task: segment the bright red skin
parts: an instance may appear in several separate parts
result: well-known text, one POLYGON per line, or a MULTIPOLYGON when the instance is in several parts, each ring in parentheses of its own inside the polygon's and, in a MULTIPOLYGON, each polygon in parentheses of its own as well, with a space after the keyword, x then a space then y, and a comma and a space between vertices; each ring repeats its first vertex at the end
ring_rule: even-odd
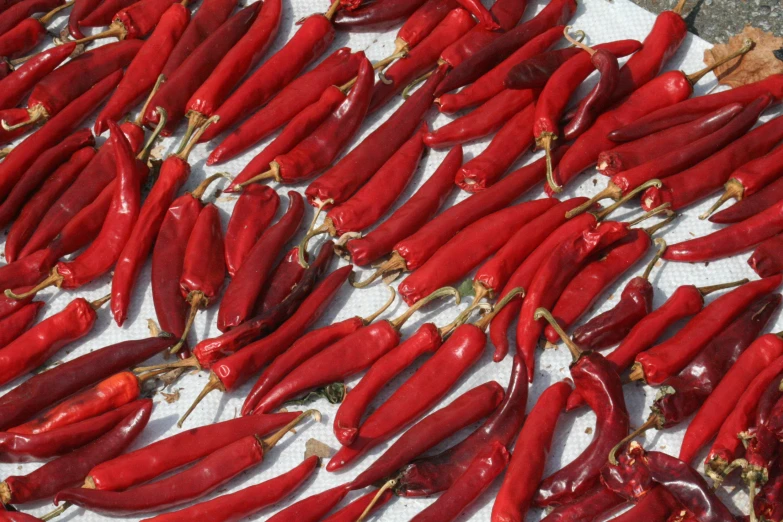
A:
POLYGON ((73 42, 60 46, 56 46, 40 53, 24 63, 0 81, 0 108, 4 109, 15 107, 36 84, 72 54, 76 46, 73 42))
POLYGON ((225 241, 225 252, 226 264, 229 274, 233 277, 241 266, 249 251, 271 222, 275 215, 279 206, 280 198, 274 190, 264 185, 253 184, 244 189, 236 203, 228 223, 225 241))

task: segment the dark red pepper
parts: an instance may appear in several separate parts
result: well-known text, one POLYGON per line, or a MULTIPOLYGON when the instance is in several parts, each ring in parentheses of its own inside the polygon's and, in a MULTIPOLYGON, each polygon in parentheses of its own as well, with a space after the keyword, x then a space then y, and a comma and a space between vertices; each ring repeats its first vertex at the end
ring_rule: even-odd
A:
POLYGON ((511 89, 539 89, 544 87, 549 79, 556 70, 571 58, 581 53, 581 49, 574 47, 559 49, 543 52, 519 63, 509 70, 504 83, 505 87, 511 89))

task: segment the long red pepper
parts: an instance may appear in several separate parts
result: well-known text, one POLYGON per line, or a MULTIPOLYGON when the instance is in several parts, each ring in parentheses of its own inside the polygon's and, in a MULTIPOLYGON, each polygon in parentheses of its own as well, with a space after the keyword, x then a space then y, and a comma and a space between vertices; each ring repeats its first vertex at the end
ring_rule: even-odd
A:
POLYGON ((8 297, 4 295, 0 295, 0 319, 4 318, 19 310, 32 302, 32 295, 30 298, 22 300, 15 300, 8 297))
POLYGON ((477 192, 486 188, 496 182, 534 143, 532 132, 532 123, 536 105, 532 102, 528 107, 516 114, 507 122, 502 127, 483 151, 468 162, 460 169, 455 178, 455 183, 461 188, 469 192, 477 192))
POLYGON ((156 107, 162 107, 166 112, 168 119, 163 135, 171 135, 185 116, 187 100, 209 76, 221 59, 247 32, 256 18, 260 8, 260 2, 256 2, 237 12, 206 38, 199 45, 167 79, 152 99, 144 115, 144 123, 149 126, 157 125, 161 119, 156 107))
POLYGON ((60 491, 55 498, 55 505, 63 501, 103 513, 124 514, 152 512, 179 505, 200 498, 216 489, 242 472, 262 462, 266 453, 276 445, 282 437, 308 416, 321 417, 317 411, 310 410, 303 413, 270 437, 262 440, 258 434, 246 436, 216 450, 188 469, 150 484, 143 485, 124 491, 107 491, 84 488, 71 488, 60 491))
POLYGON ((427 81, 424 85, 402 104, 395 113, 319 178, 310 184, 305 193, 309 202, 315 206, 320 206, 327 200, 331 199, 335 205, 344 202, 370 178, 418 128, 421 120, 431 105, 435 86, 445 73, 445 69, 440 68, 427 81))
POLYGON ((316 522, 320 520, 329 512, 341 501, 342 501, 350 490, 346 485, 341 485, 305 498, 283 509, 268 519, 270 522, 286 522, 290 520, 294 520, 304 522, 316 522))
POLYGON ((412 14, 423 4, 425 0, 395 0, 390 2, 374 3, 367 5, 361 5, 356 9, 340 9, 335 16, 335 26, 342 30, 384 30, 395 25, 399 22, 406 19, 412 14))
POLYGON ((102 27, 110 25, 113 21, 115 15, 120 11, 138 2, 138 0, 104 0, 79 22, 79 27, 102 27))
POLYGON ((80 22, 102 3, 98 0, 76 0, 73 4, 73 8, 69 16, 68 25, 68 31, 73 39, 79 39, 85 37, 80 26, 80 22))
POLYGON ((623 503, 624 499, 614 492, 600 484, 598 484, 572 502, 558 507, 553 510, 542 520, 548 522, 575 522, 585 520, 592 520, 601 517, 623 503))
POLYGON ((0 14, 0 35, 5 34, 25 19, 30 17, 34 14, 42 12, 47 12, 61 5, 61 0, 23 0, 16 3, 1 13, 0 14))
POLYGON ((306 268, 302 267, 299 263, 298 256, 298 247, 293 247, 286 253, 277 265, 270 279, 269 286, 264 293, 262 298, 256 302, 255 313, 260 314, 277 307, 289 297, 300 284, 306 272, 306 268))
POLYGON ((183 34, 190 20, 190 12, 185 6, 179 3, 175 3, 168 7, 150 36, 143 44, 134 58, 128 66, 125 76, 111 97, 98 116, 94 128, 96 134, 102 134, 107 128, 107 120, 118 121, 153 89, 166 61, 177 42, 183 34))
POLYGON ((99 464, 90 470, 85 483, 95 489, 109 491, 121 491, 146 482, 211 454, 223 447, 252 434, 263 436, 269 434, 283 427, 298 417, 299 411, 276 414, 237 418, 188 430, 162 439, 128 453, 99 464))
POLYGON ((574 47, 569 47, 543 52, 538 54, 517 64, 508 71, 504 83, 505 87, 511 89, 532 89, 544 87, 551 76, 562 65, 571 58, 581 53, 581 49, 574 47))
POLYGON ((296 232, 302 220, 304 209, 303 199, 297 192, 289 191, 289 207, 285 215, 262 235, 248 253, 244 263, 226 289, 218 313, 218 328, 224 332, 243 323, 253 315, 256 301, 266 286, 277 256, 285 244, 296 232))
POLYGON ((186 521, 200 518, 214 522, 227 522, 247 517, 273 504, 279 502, 299 489, 313 474, 318 468, 318 456, 311 456, 289 471, 266 481, 245 488, 236 492, 223 495, 202 503, 197 504, 181 510, 156 516, 145 520, 145 522, 169 522, 186 521))
POLYGON ((225 259, 229 274, 233 277, 238 271, 252 247, 261 236, 274 217, 279 206, 280 198, 274 190, 266 186, 260 185, 250 185, 243 190, 235 205, 228 223, 225 240, 225 259))
POLYGON ((765 210, 779 202, 783 197, 783 179, 778 179, 752 195, 739 201, 730 207, 710 216, 709 220, 714 223, 726 224, 735 223, 745 220, 765 210))
POLYGON ((783 272, 783 259, 781 259, 781 252, 783 249, 783 236, 777 235, 761 243, 754 251, 748 261, 749 266, 761 277, 768 277, 783 272))
MULTIPOLYGON (((335 9, 331 8, 326 14, 313 14, 304 20, 296 33, 286 44, 251 75, 215 110, 214 114, 220 117, 220 122, 202 137, 203 141, 210 140, 242 119, 251 111, 261 106, 273 96, 290 83, 310 63, 322 55, 334 41, 335 29, 331 21, 335 9)), ((287 118, 279 122, 270 132, 281 125, 309 103, 305 103, 292 112, 288 113, 287 118)), ((262 138, 257 137, 246 146, 251 145, 262 138)), ((322 91, 316 91, 316 97, 322 91)), ((337 83, 342 81, 333 79, 337 83)))
POLYGON ((515 232, 532 220, 556 205, 560 202, 552 197, 518 204, 496 212, 476 221, 463 229, 441 247, 423 264, 399 284, 399 291, 406 303, 413 304, 436 289, 457 281, 503 246, 515 232))
POLYGON ((566 400, 571 392, 571 386, 565 382, 558 382, 546 389, 535 404, 522 428, 517 444, 517 448, 512 457, 503 482, 494 502, 491 518, 492 522, 521 522, 529 509, 542 477, 558 419, 565 408, 566 400))
POLYGON ((13 149, 0 164, 0 197, 4 198, 24 172, 45 150, 62 140, 62 136, 67 135, 74 131, 110 93, 117 84, 122 76, 122 71, 117 71, 102 80, 67 106, 38 130, 13 149))
POLYGON ((2 333, 0 333, 0 348, 7 346, 32 327, 36 320, 41 307, 43 306, 43 302, 36 302, 27 305, 7 317, 0 320, 0 327, 2 327, 2 333))
POLYGON ((175 0, 140 0, 118 11, 113 15, 111 23, 106 30, 75 41, 79 43, 87 42, 102 38, 116 37, 120 40, 131 40, 144 38, 152 32, 168 8, 173 4, 175 0))
POLYGON ((407 52, 415 47, 426 38, 449 13, 459 5, 455 0, 426 0, 403 24, 398 31, 394 42, 395 48, 392 55, 402 54, 407 52))
POLYGON ((349 240, 344 248, 350 253, 352 262, 358 266, 366 266, 392 251, 396 243, 413 234, 434 216, 452 190, 454 175, 462 164, 462 148, 458 146, 451 150, 428 180, 401 206, 387 219, 363 237, 349 240))
POLYGON ((11 29, 0 36, 0 55, 8 59, 23 57, 29 53, 38 46, 48 33, 46 25, 58 14, 72 5, 72 3, 68 2, 55 7, 43 16, 39 18, 30 17, 23 20, 11 29))
POLYGON ((324 522, 354 522, 367 511, 369 506, 369 513, 372 513, 387 503, 392 497, 392 492, 387 490, 379 494, 373 490, 349 504, 344 508, 324 519, 324 522))
POLYGON ((781 284, 781 276, 775 276, 746 284, 720 297, 707 306, 670 339, 637 356, 631 376, 632 381, 643 379, 650 384, 658 384, 684 367, 702 347, 752 301, 759 297, 775 290, 781 284))
POLYGON ((37 500, 50 498, 63 489, 79 483, 94 465, 117 456, 138 437, 147 424, 152 410, 152 401, 148 399, 137 401, 137 407, 111 430, 89 444, 73 451, 48 463, 27 475, 7 477, 0 487, 0 500, 6 504, 13 502, 19 504, 37 500))
POLYGON ((636 520, 643 519, 649 522, 666 522, 672 514, 683 508, 663 487, 656 487, 651 490, 639 500, 639 502, 629 510, 618 516, 611 519, 614 522, 632 522, 636 520))
POLYGON ((70 43, 41 52, 20 66, 0 81, 0 108, 4 109, 15 107, 19 104, 27 93, 43 78, 52 71, 73 53, 76 48, 76 44, 70 43))

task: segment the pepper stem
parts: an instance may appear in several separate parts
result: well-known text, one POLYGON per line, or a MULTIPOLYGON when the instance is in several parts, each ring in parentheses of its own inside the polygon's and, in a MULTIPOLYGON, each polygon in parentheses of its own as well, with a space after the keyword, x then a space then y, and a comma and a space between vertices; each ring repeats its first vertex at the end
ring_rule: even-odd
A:
POLYGON ((37 285, 26 292, 19 294, 14 293, 11 289, 6 289, 4 293, 7 298, 18 300, 23 300, 35 295, 40 291, 51 286, 59 286, 62 284, 63 278, 58 272, 56 266, 51 272, 49 276, 37 285))
POLYGON ((141 150, 137 155, 137 159, 146 163, 149 159, 153 146, 159 137, 166 125, 168 120, 168 115, 166 110, 162 107, 159 106, 155 108, 159 115, 159 121, 155 128, 141 150))
POLYGON ((524 297, 526 291, 521 287, 516 287, 511 290, 497 303, 493 306, 491 312, 480 318, 474 325, 481 330, 485 330, 490 323, 499 312, 511 301, 519 297, 524 297))
POLYGON ((386 491, 393 488, 397 485, 397 479, 390 479, 378 490, 375 496, 367 506, 360 516, 355 522, 363 522, 372 511, 374 507, 386 491))
POLYGON ((211 124, 216 123, 220 120, 219 115, 214 115, 204 121, 202 125, 196 131, 191 134, 186 134, 182 141, 179 149, 174 155, 185 161, 187 161, 189 155, 200 139, 203 134, 211 124))
POLYGON ((597 203, 605 199, 610 199, 617 200, 622 197, 622 190, 610 180, 606 188, 581 205, 569 211, 565 215, 567 219, 569 219, 586 211, 592 207, 597 203))
POLYGON ((29 118, 28 119, 18 123, 10 125, 4 119, 0 121, 0 126, 6 131, 12 131, 17 129, 35 124, 40 121, 45 121, 49 119, 50 115, 43 105, 39 104, 27 109, 29 118))
POLYGON ((715 212, 726 202, 730 199, 733 198, 739 201, 744 197, 744 187, 741 182, 732 177, 725 185, 725 191, 717 201, 704 213, 699 216, 699 219, 704 220, 711 216, 715 212))
POLYGON ((52 18, 62 11, 72 6, 75 2, 75 0, 71 0, 71 1, 61 5, 57 7, 40 17, 38 20, 44 26, 50 22, 52 18))
POLYGON ((698 287, 697 290, 702 296, 706 296, 716 291, 732 288, 740 286, 749 282, 749 279, 745 278, 744 279, 732 282, 702 287, 698 287))
POLYGON ((755 473, 750 476, 748 481, 748 485, 749 491, 748 495, 749 499, 749 518, 750 522, 759 522, 756 514, 755 505, 756 488, 757 482, 755 473))
POLYGON ((241 190, 247 185, 268 179, 273 179, 279 183, 283 182, 279 174, 280 168, 278 163, 274 161, 270 163, 270 170, 258 175, 251 178, 241 183, 235 185, 233 191, 241 190))
POLYGON ((662 256, 665 252, 668 246, 666 242, 663 238, 655 238, 654 243, 658 246, 658 250, 655 255, 648 264, 642 276, 643 279, 648 280, 651 273, 656 263, 660 260, 662 256))
POLYGON ((198 370, 202 367, 195 356, 192 356, 172 363, 142 367, 136 367, 133 371, 138 374, 150 371, 165 370, 167 371, 178 368, 192 368, 198 370))
POLYGON ((488 303, 479 303, 473 302, 468 308, 463 311, 450 323, 440 328, 439 331, 440 336, 444 339, 460 326, 465 324, 474 311, 480 310, 487 315, 493 311, 492 305, 488 303))
POLYGON ((329 225, 325 221, 320 227, 316 228, 315 227, 317 220, 326 205, 334 204, 334 200, 330 198, 324 201, 319 204, 311 222, 309 229, 300 243, 298 249, 298 261, 301 267, 306 269, 309 268, 309 264, 306 259, 307 247, 310 239, 323 233, 329 233, 333 228, 331 225, 331 219, 329 225))
POLYGON ((217 376, 212 371, 208 382, 185 413, 180 419, 176 425, 181 429, 185 421, 203 399, 210 393, 215 390, 225 391, 223 385, 217 376))
POLYGON ((633 189, 619 199, 613 204, 595 214, 598 220, 602 220, 621 206, 640 193, 651 187, 661 188, 662 182, 657 179, 653 179, 646 182, 633 189))
POLYGON ((411 96, 411 90, 421 83, 425 81, 436 72, 437 68, 431 70, 423 75, 415 79, 408 84, 403 90, 401 94, 402 98, 406 100, 411 96))
POLYGON ((557 139, 557 135, 551 132, 544 132, 536 140, 538 146, 544 149, 546 158, 546 176, 547 182, 551 190, 555 193, 560 193, 564 189, 554 179, 553 167, 552 163, 551 152, 553 141, 557 139))
POLYGON ((687 0, 679 0, 678 4, 674 7, 672 11, 676 14, 680 14, 681 15, 684 8, 687 2, 687 0))
POLYGON ((198 311, 200 308, 208 306, 208 300, 202 291, 193 291, 189 293, 187 300, 190 304, 190 310, 182 336, 176 344, 171 348, 170 353, 175 354, 180 350, 187 340, 188 335, 198 311))
POLYGON ((190 110, 187 115, 188 120, 188 124, 178 152, 182 150, 187 142, 189 142, 195 131, 203 125, 208 119, 201 113, 196 111, 190 110))
POLYGON ((427 296, 421 299, 411 306, 399 317, 389 322, 395 330, 399 330, 412 315, 421 308, 436 299, 450 295, 454 296, 457 306, 462 301, 458 290, 455 288, 446 286, 436 290, 427 296))
POLYGON ((387 284, 387 289, 389 290, 391 295, 383 306, 375 312, 369 316, 361 320, 365 326, 373 322, 393 304, 396 298, 396 292, 394 288, 388 285, 387 284))
POLYGON ((128 32, 123 23, 118 20, 114 20, 106 30, 99 33, 76 40, 72 40, 68 39, 64 40, 55 39, 55 43, 58 45, 73 42, 78 44, 85 43, 104 38, 110 38, 115 37, 122 41, 126 37, 128 32))
POLYGON ((584 352, 576 343, 571 340, 555 318, 552 315, 550 311, 542 307, 535 310, 534 317, 535 320, 545 319, 557 333, 572 354, 573 360, 575 362, 581 358, 584 352))
POLYGON ((334 0, 324 15, 324 16, 327 20, 331 21, 339 9, 340 7, 341 0, 334 0))
POLYGON ((317 422, 321 422, 321 414, 319 410, 311 409, 302 413, 296 418, 283 427, 274 434, 267 438, 259 441, 265 453, 274 447, 282 438, 285 435, 292 430, 299 424, 308 417, 312 416, 317 422))
MULTIPOLYGON (((165 76, 161 73, 157 78, 152 90, 151 91, 144 103, 139 114, 136 119, 135 122, 137 126, 141 127, 143 124, 144 117, 153 98, 160 88, 160 87, 165 81, 165 76)), ((159 111, 162 109, 158 106, 157 109, 159 111)))
POLYGON ((639 363, 635 362, 632 366, 629 376, 630 381, 634 382, 637 381, 646 381, 646 378, 643 366, 639 363))
POLYGON ((667 202, 645 213, 640 217, 628 222, 628 226, 632 226, 637 225, 657 215, 662 213, 666 213, 670 216, 673 215, 673 211, 669 210, 671 203, 667 202))
POLYGON ((407 265, 404 259, 397 252, 393 252, 392 256, 388 260, 381 264, 375 272, 366 280, 359 282, 353 280, 349 281, 351 285, 356 288, 364 288, 385 274, 395 272, 403 272, 407 270, 407 265))
POLYGON ((671 212, 666 219, 648 228, 644 229, 647 234, 651 236, 658 232, 662 228, 669 224, 680 216, 679 215, 669 210, 671 212))
POLYGON ((483 299, 492 296, 492 290, 486 287, 482 282, 474 280, 472 285, 474 293, 474 297, 473 302, 474 305, 483 299))
POLYGON ((4 158, 14 149, 10 147, 5 147, 7 148, 0 149, 0 159, 4 158))
POLYGON ((201 199, 208 188, 215 180, 222 178, 230 180, 233 178, 227 173, 216 173, 206 178, 191 192, 191 196, 197 199, 201 199))
POLYGON ((754 41, 750 39, 745 39, 742 47, 733 53, 717 61, 713 64, 701 70, 691 74, 685 75, 687 80, 693 85, 697 83, 707 74, 717 68, 749 52, 754 47, 754 41))
POLYGON ((68 502, 63 503, 63 504, 52 511, 40 517, 40 520, 47 521, 57 517, 64 513, 72 504, 68 502))
POLYGON ((90 303, 91 308, 96 311, 102 307, 105 303, 109 302, 111 298, 111 294, 108 294, 98 299, 91 302, 90 303))
POLYGON ((643 425, 642 425, 630 434, 621 440, 618 444, 613 447, 609 453, 608 460, 611 465, 617 466, 618 462, 616 456, 619 451, 624 445, 643 434, 651 428, 657 425, 659 421, 657 414, 652 414, 643 425))
MULTIPOLYGON (((566 26, 563 31, 565 39, 574 46, 579 48, 587 52, 590 56, 594 55, 596 51, 592 48, 588 46, 581 41, 574 38, 569 34, 573 27, 571 26, 566 26)), ((583 31, 579 31, 584 35, 585 34, 583 31)))

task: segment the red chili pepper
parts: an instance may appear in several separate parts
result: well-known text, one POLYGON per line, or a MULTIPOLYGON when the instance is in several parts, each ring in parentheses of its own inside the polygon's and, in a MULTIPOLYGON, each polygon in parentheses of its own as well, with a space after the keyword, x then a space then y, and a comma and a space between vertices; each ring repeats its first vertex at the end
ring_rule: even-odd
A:
POLYGON ((169 6, 150 36, 144 43, 128 66, 125 76, 97 118, 94 128, 96 134, 102 134, 107 128, 108 120, 118 121, 129 112, 132 108, 146 97, 153 89, 166 61, 180 38, 183 34, 190 20, 190 13, 186 6, 176 3, 169 6))
MULTIPOLYGON (((642 197, 642 207, 646 209, 658 203, 671 202, 673 210, 677 210, 701 200, 720 189, 728 180, 733 171, 751 160, 766 154, 783 139, 783 122, 776 118, 752 130, 710 157, 688 169, 665 179, 663 187, 649 190, 642 197)), ((713 209, 699 217, 706 218, 713 209)))
POLYGON ((783 259, 781 259, 781 252, 783 252, 783 236, 778 235, 770 238, 761 243, 754 251, 752 255, 748 260, 748 263, 757 274, 762 277, 769 277, 783 272, 783 259))
POLYGON ((327 200, 331 199, 335 205, 344 202, 360 188, 417 130, 424 115, 432 104, 433 96, 432 91, 445 73, 445 68, 440 66, 424 85, 409 98, 382 124, 319 178, 310 184, 305 193, 309 202, 315 206, 320 206, 327 200))
POLYGON ((22 209, 9 230, 5 245, 5 257, 8 262, 12 262, 18 259, 22 250, 47 212, 57 200, 72 184, 97 153, 93 147, 85 147, 73 153, 68 161, 62 164, 41 186, 29 199, 22 209))
POLYGON ((557 42, 562 36, 564 26, 558 25, 537 36, 524 45, 501 63, 475 81, 457 93, 450 93, 442 95, 438 100, 439 110, 446 113, 452 113, 481 104, 506 89, 504 81, 509 71, 519 63, 538 55, 557 42))
POLYGON ((0 319, 7 317, 13 313, 19 310, 32 302, 33 297, 32 296, 27 299, 21 300, 17 300, 9 298, 3 294, 4 295, 0 295, 0 319))
POLYGON ((548 522, 558 522, 592 520, 610 512, 624 502, 623 498, 601 484, 598 484, 569 504, 560 506, 554 509, 542 520, 548 522))
POLYGON ((683 508, 668 492, 664 487, 655 487, 642 497, 636 505, 624 513, 612 519, 612 522, 631 522, 642 519, 648 522, 667 522, 670 516, 683 508))
POLYGON ((91 488, 106 491, 122 491, 144 483, 212 454, 220 449, 246 437, 254 435, 263 436, 280 429, 299 417, 299 412, 287 412, 277 414, 242 417, 187 430, 172 436, 161 439, 141 448, 99 464, 90 470, 84 484, 91 488))
POLYGON ((769 208, 779 202, 783 197, 783 179, 778 179, 752 195, 739 201, 730 207, 710 216, 709 221, 721 224, 737 223, 745 220, 769 208))
MULTIPOLYGON (((277 35, 282 16, 282 0, 273 0, 264 2, 255 21, 244 36, 225 54, 206 80, 192 95, 186 105, 187 116, 190 121, 185 136, 190 136, 195 129, 201 127, 241 82, 248 72, 256 66, 274 41, 277 35)), ((286 84, 285 78, 280 78, 280 65, 293 66, 288 59, 282 60, 275 55, 267 61, 279 63, 272 70, 276 73, 267 77, 268 82, 273 78, 286 84)))
POLYGON ((331 113, 314 129, 312 133, 302 140, 291 150, 274 158, 266 172, 246 180, 239 184, 235 184, 234 189, 242 188, 248 184, 272 178, 281 183, 296 183, 312 178, 331 165, 347 146, 358 130, 366 115, 372 89, 374 71, 369 60, 365 59, 360 66, 357 81, 344 101, 333 109, 331 113))
MULTIPOLYGON (((202 137, 203 142, 210 140, 245 117, 252 111, 258 108, 292 82, 301 71, 310 63, 323 55, 334 40, 335 28, 331 21, 334 12, 331 8, 326 14, 314 14, 305 19, 296 33, 289 41, 250 76, 226 99, 214 113, 220 117, 220 122, 207 134, 202 137)), ((277 119, 276 124, 264 134, 268 135, 302 109, 314 101, 331 82, 317 90, 313 91, 309 103, 303 100, 293 107, 289 107, 285 119, 277 119)), ((234 152, 231 157, 251 146, 263 137, 255 133, 253 137, 246 140, 240 135, 242 142, 241 149, 234 152)), ((269 111, 261 111, 239 128, 244 130, 258 120, 257 116, 264 112, 274 111, 271 107, 269 111)), ((220 154, 216 150, 212 155, 214 164, 220 154)), ((302 77, 312 79, 317 74, 308 74, 302 77)), ((339 73, 336 68, 331 74, 339 73)), ((241 133, 239 129, 232 135, 241 133)), ((347 78, 353 76, 355 70, 347 78)), ((296 88, 302 88, 300 83, 296 88)))
POLYGON ((401 344, 379 359, 368 371, 360 381, 346 396, 342 402, 335 416, 333 428, 338 441, 345 446, 351 445, 355 440, 359 430, 362 418, 372 401, 380 391, 386 385, 422 355, 434 352, 441 346, 443 335, 433 323, 426 323, 401 344))
POLYGON ((0 350, 0 359, 2 370, 0 374, 0 384, 4 384, 37 368, 66 345, 86 335, 92 328, 97 317, 96 311, 106 300, 99 300, 91 303, 82 298, 76 298, 61 311, 54 315, 42 321, 0 350))
POLYGON ((35 13, 47 12, 61 5, 61 0, 23 0, 16 3, 3 11, 0 15, 0 35, 5 34, 27 18, 31 17, 35 13))
POLYGON ((242 191, 229 220, 225 240, 225 259, 229 274, 233 277, 237 272, 254 244, 261 236, 276 214, 280 200, 276 192, 268 187, 259 185, 251 185, 242 191))
POLYGON ((30 17, 22 20, 12 28, 0 36, 0 56, 4 57, 8 60, 25 56, 38 46, 41 42, 48 34, 46 26, 55 16, 72 5, 72 2, 68 2, 54 8, 44 15, 39 18, 30 17))
POLYGON ((137 407, 112 429, 91 443, 54 460, 25 476, 9 476, 0 486, 0 499, 4 504, 13 503, 18 504, 50 498, 63 489, 78 483, 85 477, 90 468, 99 463, 117 456, 137 438, 147 424, 152 410, 152 401, 148 399, 137 401, 137 407))
POLYGON ((392 97, 401 92, 406 93, 403 89, 419 76, 435 66, 441 52, 450 44, 456 41, 470 30, 476 24, 472 17, 464 8, 454 8, 421 43, 414 48, 402 59, 396 61, 383 75, 386 80, 375 84, 369 110, 373 112, 387 103, 392 97))
POLYGON ((519 25, 494 39, 455 66, 448 76, 438 87, 435 94, 439 95, 471 83, 496 66, 533 38, 555 26, 565 24, 574 14, 576 10, 576 3, 572 0, 553 0, 532 19, 519 25))
POLYGON ((491 520, 495 522, 515 522, 524 520, 543 475, 544 469, 558 419, 563 411, 568 397, 571 392, 571 386, 566 382, 560 382, 552 385, 544 391, 535 404, 523 426, 517 442, 517 448, 512 457, 505 477, 493 505, 491 520))
POLYGON ((56 366, 44 372, 35 375, 4 395, 0 399, 0 426, 4 430, 28 420, 37 413, 65 398, 118 372, 140 363, 174 344, 175 340, 169 337, 154 337, 146 339, 122 342, 99 349, 56 366))
POLYGON ((364 237, 349 240, 345 247, 350 254, 353 263, 358 266, 365 266, 391 252, 396 243, 411 235, 427 223, 436 213, 452 190, 454 175, 462 164, 462 148, 457 146, 448 153, 441 164, 424 184, 400 207, 393 214, 364 237))
POLYGON ((296 232, 301 222, 304 210, 304 206, 302 198, 297 192, 289 191, 289 207, 285 215, 263 234, 248 253, 244 263, 226 288, 218 313, 218 328, 223 332, 240 325, 252 316, 256 302, 267 285, 268 278, 274 266, 274 261, 285 244, 296 232))
POLYGON ((260 8, 260 2, 255 2, 236 13, 223 23, 199 44, 176 69, 153 97, 144 115, 145 125, 153 126, 158 124, 161 116, 156 107, 162 107, 169 118, 163 132, 164 136, 172 134, 185 115, 187 102, 190 97, 208 78, 220 61, 247 32, 255 20, 260 8))
POLYGON ((542 52, 518 63, 508 71, 504 83, 505 87, 511 89, 539 89, 544 87, 549 79, 562 65, 573 57, 581 53, 582 50, 576 47, 565 48, 542 52))
POLYGON ((129 414, 137 409, 140 404, 136 401, 100 415, 49 432, 33 435, 23 435, 16 433, 4 432, 0 433, 0 462, 19 462, 40 461, 66 454, 95 440, 112 429, 129 414))
POLYGON ((631 380, 644 380, 649 383, 659 384, 682 369, 702 348, 746 307, 758 297, 774 291, 781 284, 781 276, 775 276, 746 284, 718 298, 700 312, 670 339, 637 356, 631 375, 631 380))
POLYGON ((305 498, 283 509, 268 519, 269 522, 285 522, 290 520, 294 520, 304 522, 316 522, 320 520, 336 506, 341 501, 342 501, 350 490, 347 485, 341 485, 305 498))
POLYGON ((29 114, 27 110, 22 108, 12 108, 0 111, 0 124, 4 123, 13 130, 7 131, 4 128, 0 133, 0 144, 7 144, 12 142, 21 136, 25 135, 29 129, 27 127, 25 122, 29 119, 29 114), (22 124, 18 128, 16 124, 22 124))
POLYGON ((347 506, 325 519, 324 522, 354 522, 367 511, 367 514, 372 513, 387 503, 392 498, 392 492, 387 490, 379 494, 374 491, 372 491, 352 502, 347 506))
POLYGON ((507 89, 493 97, 474 110, 440 127, 426 136, 425 143, 432 148, 447 148, 455 145, 482 138, 498 130, 515 115, 535 101, 538 91, 528 90, 511 90, 507 89))
POLYGON ((80 27, 80 22, 101 5, 101 0, 75 0, 73 3, 73 8, 69 16, 68 25, 68 29, 69 33, 73 39, 79 39, 85 37, 80 27))
POLYGON ((62 140, 63 136, 68 135, 74 131, 110 93, 118 83, 122 75, 122 71, 117 71, 102 80, 67 106, 41 128, 15 147, 0 164, 0 197, 6 197, 13 186, 25 171, 44 151, 62 140))
MULTIPOLYGON (((207 164, 211 165, 229 160, 271 134, 283 125, 287 125, 300 113, 317 102, 321 105, 326 102, 319 102, 319 98, 333 99, 338 93, 330 86, 343 84, 356 76, 360 64, 365 57, 363 52, 352 53, 349 48, 345 47, 335 51, 321 62, 312 70, 293 80, 281 89, 279 93, 222 141, 208 157, 207 164)), ((233 121, 227 114, 234 104, 240 104, 239 98, 230 98, 220 110, 221 120, 209 128, 202 136, 201 141, 209 141, 228 128, 236 121, 263 103, 250 98, 252 92, 243 93, 243 99, 248 101, 247 105, 234 110, 233 121)), ((263 168, 273 159, 274 155, 262 164, 263 168)), ((332 111, 322 109, 324 115, 332 111)), ((341 101, 346 96, 342 93, 341 101)))
POLYGON ((98 39, 115 37, 121 40, 131 40, 143 38, 152 33, 155 28, 168 8, 176 2, 172 0, 140 0, 114 13, 109 28, 101 32, 75 41, 79 43, 89 42, 98 39))
POLYGON ((532 131, 532 124, 535 111, 535 104, 531 103, 528 107, 516 114, 507 122, 502 127, 483 151, 468 162, 460 169, 455 178, 455 183, 461 188, 469 192, 478 192, 485 189, 493 184, 526 152, 530 149, 534 142, 532 131))
POLYGON ((89 129, 82 129, 75 132, 41 154, 26 171, 20 177, 5 199, 0 205, 0 228, 11 223, 28 200, 50 176, 74 154, 79 148, 94 145, 94 139, 89 129))
POLYGON ((399 284, 399 292, 407 304, 413 304, 436 289, 459 280, 503 246, 521 227, 559 203, 555 198, 545 198, 518 204, 495 212, 478 220, 464 228, 440 248, 423 264, 399 284))
POLYGON ((466 226, 492 213, 504 208, 541 180, 545 171, 545 164, 542 159, 511 173, 490 188, 474 195, 448 209, 421 227, 418 231, 395 244, 391 257, 378 268, 371 277, 358 285, 365 286, 382 275, 395 272, 415 271, 434 255, 436 251, 466 226))
POLYGON ((202 502, 181 510, 156 516, 145 520, 145 522, 172 522, 192 520, 200 518, 214 522, 225 522, 251 516, 255 513, 282 500, 292 494, 308 480, 318 468, 318 456, 311 456, 289 471, 283 474, 258 484, 247 487, 236 492, 220 496, 208 501, 202 502))
POLYGON ((511 457, 507 449, 500 443, 496 442, 479 455, 469 466, 463 475, 459 477, 451 487, 434 502, 411 520, 416 522, 435 521, 449 521, 454 520, 472 504, 494 481, 505 469, 511 457))
POLYGON ((611 177, 638 167, 652 161, 661 159, 660 151, 690 148, 703 137, 711 135, 731 122, 744 108, 743 104, 735 103, 718 109, 690 122, 683 123, 631 142, 625 143, 599 154, 597 168, 602 174, 611 177))
POLYGON ((415 47, 427 37, 450 12, 459 6, 456 0, 426 0, 403 24, 398 31, 395 40, 395 48, 392 55, 401 55, 408 52, 415 47))
POLYGON ((576 499, 598 483, 601 468, 611 447, 621 441, 628 434, 629 420, 622 390, 621 380, 612 365, 601 354, 583 351, 569 339, 546 309, 540 308, 535 312, 534 319, 544 318, 557 329, 562 339, 571 352, 574 359, 570 372, 576 387, 596 415, 597 419, 593 439, 585 451, 569 464, 545 479, 535 497, 535 501, 538 506, 559 505, 576 499))
POLYGON ((261 299, 256 303, 255 312, 258 315, 278 307, 299 285, 307 270, 299 264, 298 255, 299 247, 292 247, 278 264, 271 276, 269 284, 261 299))
POLYGON ((9 345, 32 327, 35 323, 40 309, 43 305, 42 301, 28 304, 0 321, 0 349, 9 345))
POLYGON ((346 31, 371 30, 383 31, 406 19, 411 15, 423 4, 425 0, 394 0, 390 2, 373 2, 366 5, 362 5, 357 9, 341 9, 337 11, 334 23, 337 29, 346 31))
POLYGON ((63 501, 101 513, 124 514, 142 513, 161 510, 188 502, 202 497, 246 470, 261 463, 265 455, 287 433, 309 415, 321 416, 315 409, 303 413, 273 435, 263 440, 256 434, 243 437, 216 450, 188 469, 154 482, 123 491, 110 491, 82 488, 72 488, 61 490, 55 497, 55 505, 63 501))
POLYGON ((138 2, 138 0, 105 0, 96 7, 83 19, 79 21, 79 26, 84 27, 101 27, 110 25, 118 12, 138 2))

